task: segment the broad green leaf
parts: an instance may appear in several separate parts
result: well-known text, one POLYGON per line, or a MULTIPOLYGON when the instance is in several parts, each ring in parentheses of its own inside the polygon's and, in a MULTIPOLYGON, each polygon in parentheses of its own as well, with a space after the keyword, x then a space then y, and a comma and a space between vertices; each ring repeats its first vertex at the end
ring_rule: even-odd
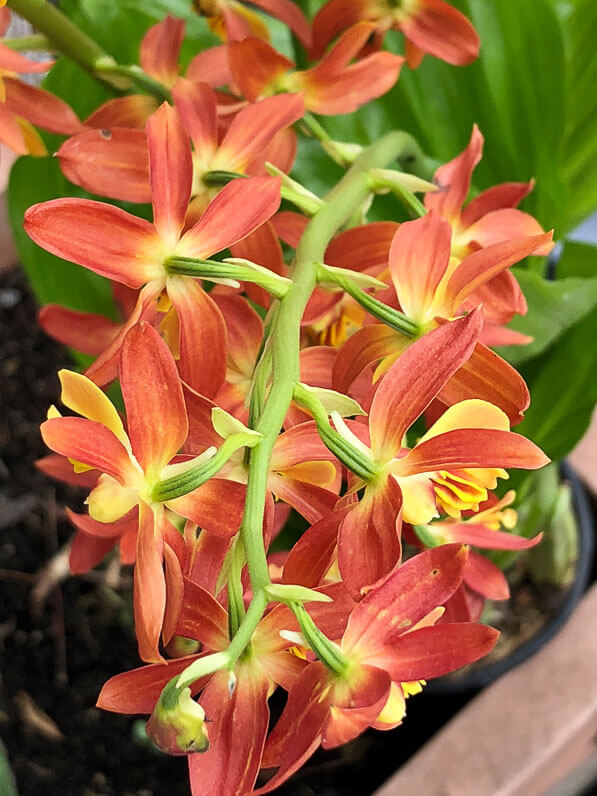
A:
POLYGON ((597 277, 597 246, 587 243, 583 243, 575 241, 566 241, 563 251, 557 263, 556 270, 556 276, 558 280, 569 277, 597 277))
MULTIPOLYGON (((534 357, 546 349, 565 332, 576 324, 597 306, 597 276, 591 278, 569 277, 549 282, 533 272, 520 269, 513 269, 527 299, 529 309, 525 316, 516 316, 508 326, 534 338, 532 343, 522 346, 509 346, 500 348, 498 352, 516 367, 534 357)), ((595 266, 593 272, 597 274, 595 266)))
POLYGON ((531 392, 531 404, 522 423, 515 430, 530 438, 544 450, 552 459, 557 460, 565 457, 580 439, 588 427, 597 398, 597 381, 595 374, 597 363, 595 344, 597 337, 597 309, 593 311, 564 334, 540 356, 525 364, 522 371, 531 392))

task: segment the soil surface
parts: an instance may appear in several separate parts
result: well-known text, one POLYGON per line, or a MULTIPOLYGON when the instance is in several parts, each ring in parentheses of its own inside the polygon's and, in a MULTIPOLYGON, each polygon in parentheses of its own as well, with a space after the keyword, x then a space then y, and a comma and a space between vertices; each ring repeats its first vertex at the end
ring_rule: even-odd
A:
MULTIPOLYGON (((52 482, 35 468, 35 460, 47 453, 39 434, 39 425, 59 393, 57 369, 71 366, 66 350, 46 337, 35 325, 36 307, 20 270, 0 275, 0 603, 0 736, 5 744, 21 796, 130 796, 187 795, 189 790, 185 760, 159 754, 144 735, 144 719, 106 713, 94 707, 101 685, 111 676, 139 665, 132 623, 131 572, 105 567, 80 578, 70 578, 64 570, 62 580, 56 584, 43 568, 52 559, 64 569, 65 553, 59 559, 73 532, 64 515, 64 505, 81 512, 85 494, 52 482)), ((370 732, 330 754, 321 751, 278 792, 290 796, 365 796, 371 793, 457 711, 473 695, 422 695, 411 699, 405 724, 390 733, 370 732)), ((273 704, 272 714, 280 713, 281 703, 273 704)))

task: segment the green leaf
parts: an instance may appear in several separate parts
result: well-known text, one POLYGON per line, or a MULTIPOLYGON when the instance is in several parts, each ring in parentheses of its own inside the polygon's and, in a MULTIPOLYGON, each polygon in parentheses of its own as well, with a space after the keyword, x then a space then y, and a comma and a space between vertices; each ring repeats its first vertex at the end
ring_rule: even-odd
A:
POLYGON ((570 277, 586 277, 588 278, 597 276, 597 246, 588 243, 584 243, 573 241, 566 241, 563 251, 558 261, 556 269, 556 276, 558 279, 570 277))
POLYGON ((76 196, 82 193, 63 177, 56 159, 23 157, 14 164, 11 174, 8 192, 8 202, 10 223, 22 263, 30 280, 37 298, 41 304, 56 302, 77 310, 100 313, 116 318, 109 281, 80 266, 61 259, 43 250, 30 239, 23 229, 23 220, 26 209, 35 203, 65 196, 76 196))
POLYGON ((522 423, 515 430, 537 443, 553 460, 559 460, 568 454, 583 435, 589 424, 597 399, 597 380, 595 374, 597 363, 597 352, 594 345, 597 334, 597 310, 594 310, 579 323, 570 329, 542 354, 524 365, 522 373, 528 383, 531 394, 531 404, 522 423))
MULTIPOLYGON (((508 346, 499 348, 499 353, 516 366, 536 356, 545 350, 565 332, 576 324, 597 306, 597 276, 590 278, 568 277, 552 281, 547 281, 535 273, 521 269, 513 269, 527 300, 529 308, 526 316, 516 316, 509 325, 514 329, 534 338, 532 342, 523 346, 508 346)), ((593 273, 597 273, 597 269, 593 268, 593 273)))
POLYGON ((11 769, 6 749, 1 740, 0 743, 0 793, 3 796, 18 796, 18 793, 14 776, 11 769))
MULTIPOLYGON (((564 50, 561 30, 555 13, 547 0, 502 0, 493 4, 483 0, 460 0, 454 4, 470 18, 480 34, 482 45, 479 60, 466 67, 454 67, 428 56, 416 71, 403 69, 396 87, 377 104, 385 114, 384 129, 394 126, 411 132, 430 156, 444 162, 458 154, 467 144, 473 124, 477 122, 486 140, 484 158, 475 171, 474 184, 479 190, 503 181, 537 179, 537 186, 523 206, 548 228, 561 227, 566 216, 567 187, 558 168, 558 156, 563 135, 562 110, 565 106, 564 50)), ((375 135, 380 122, 377 111, 363 126, 375 135)), ((400 45, 387 37, 388 45, 397 52, 400 45)), ((357 114, 362 121, 369 110, 365 109, 357 114)))

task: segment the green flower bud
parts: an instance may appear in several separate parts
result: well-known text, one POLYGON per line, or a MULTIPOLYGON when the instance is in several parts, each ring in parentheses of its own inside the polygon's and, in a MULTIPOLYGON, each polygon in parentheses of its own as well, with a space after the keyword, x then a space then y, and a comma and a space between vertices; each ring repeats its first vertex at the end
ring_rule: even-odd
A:
POLYGON ((202 707, 191 697, 190 687, 186 687, 181 690, 177 689, 174 680, 165 687, 155 708, 146 726, 147 734, 156 746, 163 751, 172 755, 182 755, 207 751, 209 744, 205 722, 205 713, 202 707))

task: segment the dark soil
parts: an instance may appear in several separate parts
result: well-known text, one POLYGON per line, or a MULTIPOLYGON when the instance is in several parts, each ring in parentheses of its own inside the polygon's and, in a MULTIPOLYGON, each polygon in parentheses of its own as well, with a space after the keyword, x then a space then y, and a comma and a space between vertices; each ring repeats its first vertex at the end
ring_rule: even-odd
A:
POLYGON ((68 796, 151 796, 167 792, 175 796, 189 793, 185 761, 155 754, 139 732, 139 720, 103 712, 94 707, 99 689, 110 676, 139 665, 131 621, 130 594, 108 588, 97 576, 68 579, 54 589, 37 611, 31 601, 37 572, 70 538, 73 531, 63 515, 64 504, 81 511, 83 493, 53 483, 35 468, 34 461, 47 453, 38 432, 49 405, 59 396, 58 368, 71 365, 66 350, 46 337, 35 325, 35 305, 19 270, 0 276, 0 607, 0 647, 2 660, 0 690, 0 735, 6 746, 21 796, 53 795, 68 796))
MULTIPOLYGON (((69 540, 73 532, 62 511, 65 504, 80 512, 84 495, 77 490, 54 484, 35 468, 35 460, 47 453, 38 431, 49 405, 58 399, 57 369, 71 364, 64 349, 46 337, 35 325, 35 305, 20 270, 0 275, 0 641, 1 659, 0 702, 0 736, 5 744, 21 796, 155 796, 166 793, 177 796, 189 793, 185 760, 166 757, 154 749, 143 734, 144 720, 102 712, 94 706, 101 685, 111 676, 139 665, 132 623, 130 572, 124 572, 116 584, 107 585, 104 571, 100 570, 79 578, 66 578, 42 600, 34 599, 41 569, 69 540)), ((320 752, 278 792, 287 796, 365 796, 371 793, 474 695, 433 695, 425 693, 411 700, 405 725, 389 733, 371 731, 333 753, 320 752)), ((281 709, 281 705, 272 704, 273 714, 281 709)))

